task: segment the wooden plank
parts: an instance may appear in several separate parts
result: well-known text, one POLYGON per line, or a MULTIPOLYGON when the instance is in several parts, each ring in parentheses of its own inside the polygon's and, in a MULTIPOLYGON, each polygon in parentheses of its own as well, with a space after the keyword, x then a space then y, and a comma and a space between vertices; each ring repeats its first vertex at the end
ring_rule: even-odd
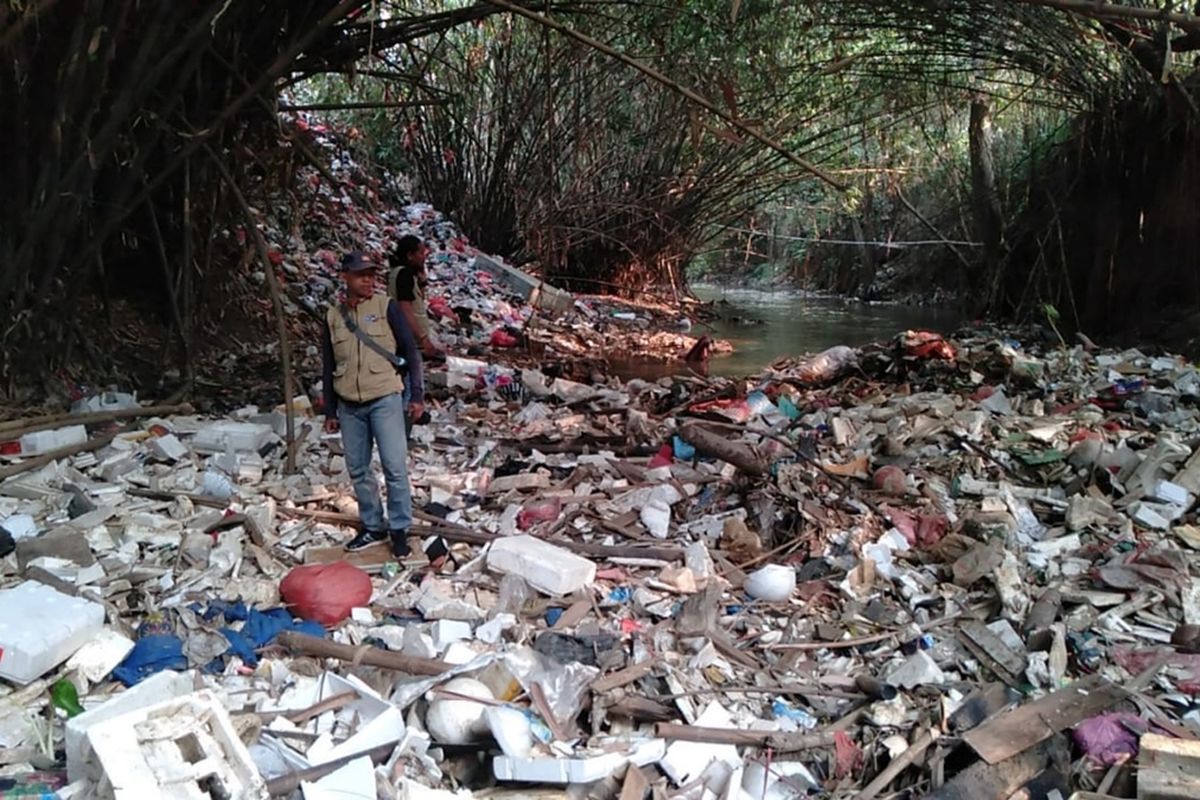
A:
POLYGON ((1018 688, 1027 665, 1027 659, 1024 653, 1019 653, 1010 648, 994 633, 983 624, 974 619, 961 625, 958 632, 960 640, 976 657, 990 668, 999 677, 1011 686, 1018 688))
POLYGON ((1138 800, 1190 800, 1200 797, 1200 742, 1176 739, 1155 734, 1146 734, 1141 737, 1138 770, 1138 800))
POLYGON ((1048 739, 1056 733, 1108 709, 1127 696, 1126 690, 1098 675, 1092 675, 1046 696, 1003 713, 965 733, 963 739, 990 764, 996 764, 1048 739))
POLYGON ((619 800, 643 800, 650 787, 650 782, 640 768, 631 764, 626 771, 619 800))
POLYGON ((363 568, 382 565, 394 559, 386 542, 382 542, 353 552, 347 551, 341 546, 319 547, 309 547, 305 549, 304 562, 308 564, 323 564, 341 561, 345 561, 356 566, 363 568))
POLYGON ((978 761, 964 769, 938 789, 925 796, 929 800, 974 800, 978 798, 1007 798, 1056 762, 1066 762, 1069 758, 1069 749, 1064 737, 1059 736, 1048 740, 1012 758, 995 765, 978 761))
POLYGON ((653 669, 653 661, 649 659, 629 666, 617 671, 598 677, 591 683, 590 688, 595 692, 602 693, 632 683, 648 674, 653 669))
POLYGON ((975 688, 948 718, 948 729, 951 733, 960 734, 975 727, 1007 706, 1018 701, 1020 696, 1008 688, 1003 682, 990 682, 984 686, 975 688))
POLYGON ((593 607, 590 601, 582 600, 574 603, 566 609, 552 627, 555 630, 562 630, 574 627, 586 617, 593 607))

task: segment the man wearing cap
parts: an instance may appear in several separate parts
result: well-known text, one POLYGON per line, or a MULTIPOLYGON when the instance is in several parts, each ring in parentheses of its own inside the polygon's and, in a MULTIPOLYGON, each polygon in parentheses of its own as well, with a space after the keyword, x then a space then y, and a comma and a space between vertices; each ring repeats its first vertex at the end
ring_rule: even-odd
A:
POLYGON ((406 412, 416 419, 424 414, 421 358, 408 325, 396 303, 383 294, 376 294, 377 268, 362 252, 351 252, 342 259, 341 273, 346 285, 345 301, 334 304, 327 312, 323 335, 325 430, 330 433, 341 430, 346 463, 358 500, 361 529, 346 545, 347 550, 358 550, 390 537, 393 555, 400 557, 409 553, 408 531, 412 523, 412 501, 407 462, 404 391, 406 374, 412 396, 406 412), (386 518, 371 465, 373 444, 378 447, 386 485, 386 518))

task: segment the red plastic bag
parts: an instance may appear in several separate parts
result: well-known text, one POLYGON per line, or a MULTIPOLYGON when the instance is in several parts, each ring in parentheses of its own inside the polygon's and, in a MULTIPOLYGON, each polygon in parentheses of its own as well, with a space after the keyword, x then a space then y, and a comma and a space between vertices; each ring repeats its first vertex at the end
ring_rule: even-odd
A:
POLYGON ((515 347, 518 343, 518 339, 513 335, 502 329, 497 329, 491 334, 490 341, 491 346, 504 348, 515 347))
POLYGON ((527 505, 519 512, 517 522, 519 529, 524 531, 536 524, 542 522, 549 522, 557 520, 561 512, 561 506, 557 498, 547 501, 537 502, 527 505))
POLYGON ((317 622, 327 627, 336 625, 349 616, 352 608, 368 605, 372 592, 372 583, 367 573, 352 564, 343 561, 327 564, 307 565, 294 568, 285 578, 280 586, 280 593, 284 602, 296 616, 317 622))
POLYGON ((427 310, 428 314, 438 319, 457 320, 457 315, 448 303, 443 299, 438 297, 427 300, 427 310))
POLYGON ((674 462, 673 453, 673 449, 671 444, 664 444, 656 454, 650 461, 647 466, 648 469, 655 469, 664 466, 670 465, 674 462))
POLYGON ((929 359, 953 361, 957 354, 953 345, 935 332, 919 330, 915 331, 909 330, 900 335, 901 340, 906 356, 922 359, 929 359))

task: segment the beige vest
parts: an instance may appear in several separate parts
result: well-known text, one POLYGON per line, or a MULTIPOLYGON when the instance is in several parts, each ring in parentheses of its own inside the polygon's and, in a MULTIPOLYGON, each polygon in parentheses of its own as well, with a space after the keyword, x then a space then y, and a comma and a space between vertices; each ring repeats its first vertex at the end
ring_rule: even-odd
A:
MULTIPOLYGON (((334 390, 341 399, 357 403, 368 402, 403 390, 403 380, 390 362, 367 346, 347 327, 339 308, 335 305, 329 308, 326 316, 332 340, 334 357, 334 390)), ((350 309, 350 317, 362 331, 373 339, 388 352, 396 352, 397 344, 387 320, 388 296, 378 294, 350 309)))

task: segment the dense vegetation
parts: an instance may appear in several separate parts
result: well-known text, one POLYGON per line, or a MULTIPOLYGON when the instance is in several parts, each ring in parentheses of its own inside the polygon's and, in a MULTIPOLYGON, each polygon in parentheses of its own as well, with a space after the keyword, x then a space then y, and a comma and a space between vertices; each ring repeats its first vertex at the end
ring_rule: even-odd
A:
POLYGON ((279 112, 312 107, 364 130, 375 159, 412 177, 421 195, 456 217, 480 245, 542 269, 550 279, 584 291, 684 290, 687 266, 781 274, 848 292, 936 285, 996 314, 1019 314, 1052 306, 1083 326, 1119 324, 1173 302, 1200 301, 1196 267, 1196 103, 1190 77, 1200 20, 1165 0, 842 0, 836 3, 727 0, 669 3, 587 0, 533 4, 304 0, 186 4, 99 0, 77 8, 52 0, 7 0, 0 8, 0 128, 8 153, 6 191, 0 198, 0 305, 7 314, 3 368, 47 370, 79 356, 90 340, 73 309, 124 295, 145 300, 167 320, 177 349, 187 355, 234 268, 213 251, 213 230, 242 218, 264 184, 284 181, 308 154, 300 144, 280 141, 279 112), (23 360, 32 341, 48 343, 47 354, 23 360))

